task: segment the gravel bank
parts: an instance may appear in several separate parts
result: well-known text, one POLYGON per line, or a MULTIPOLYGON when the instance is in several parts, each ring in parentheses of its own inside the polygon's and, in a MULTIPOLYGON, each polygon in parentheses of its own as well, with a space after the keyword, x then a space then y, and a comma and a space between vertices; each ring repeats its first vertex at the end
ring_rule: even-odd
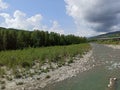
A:
POLYGON ((120 45, 104 45, 110 47, 114 49, 120 49, 120 45))
MULTIPOLYGON (((18 79, 11 82, 7 82, 6 85, 7 83, 6 87, 7 86, 5 90, 40 90, 40 88, 44 88, 46 85, 57 82, 61 81, 66 79, 77 75, 77 74, 90 69, 95 66, 92 64, 91 66, 90 62, 91 63, 90 57, 91 58, 93 52, 91 49, 91 51, 84 55, 83 58, 75 57, 74 63, 68 64, 70 65, 63 66, 59 68, 54 70, 55 71, 46 72, 48 73, 43 73, 39 75, 35 75, 34 77, 25 79, 18 79), (17 82, 18 84, 22 84, 20 85, 16 85, 15 83, 17 82)), ((92 59, 94 62, 93 58, 92 59)))

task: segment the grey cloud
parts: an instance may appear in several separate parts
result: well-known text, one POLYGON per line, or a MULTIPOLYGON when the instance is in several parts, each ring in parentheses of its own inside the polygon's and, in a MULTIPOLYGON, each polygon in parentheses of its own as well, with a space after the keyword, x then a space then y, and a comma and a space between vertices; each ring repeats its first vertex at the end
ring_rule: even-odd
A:
POLYGON ((87 11, 86 9, 84 19, 90 23, 96 23, 100 25, 96 27, 93 27, 94 30, 98 32, 106 32, 110 31, 112 27, 118 25, 120 22, 118 19, 119 19, 118 16, 120 13, 120 0, 102 0, 97 3, 96 4, 96 5, 91 8, 87 8, 87 11))
POLYGON ((84 36, 88 36, 97 35, 101 33, 103 33, 111 31, 120 30, 120 0, 65 0, 66 4, 66 10, 68 15, 72 17, 76 25, 78 33, 81 33, 78 35, 84 36))

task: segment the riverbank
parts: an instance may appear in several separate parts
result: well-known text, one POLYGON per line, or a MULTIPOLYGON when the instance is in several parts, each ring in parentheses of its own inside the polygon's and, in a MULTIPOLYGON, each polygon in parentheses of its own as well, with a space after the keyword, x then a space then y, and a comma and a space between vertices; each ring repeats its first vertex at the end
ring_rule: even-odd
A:
MULTIPOLYGON (((91 50, 91 46, 87 43, 83 44, 80 44, 64 46, 43 47, 39 48, 30 48, 21 50, 3 51, 0 52, 0 90, 15 90, 19 89, 22 90, 21 86, 22 88, 27 87, 27 86, 35 88, 35 87, 36 86, 37 88, 40 87, 42 88, 48 84, 53 82, 53 80, 58 81, 64 80, 64 78, 67 78, 71 76, 74 71, 70 71, 72 72, 67 77, 65 74, 66 71, 74 70, 74 67, 72 68, 72 63, 81 63, 80 65, 83 63, 79 62, 75 62, 82 59, 79 58, 82 58, 87 52, 91 50), (35 83, 35 85, 35 86, 32 85, 30 85, 34 83, 35 83), (64 75, 61 73, 65 73, 64 75), (60 80, 58 79, 60 76, 60 80), (38 82, 38 86, 37 86, 37 82, 38 82), (63 76, 63 77, 61 76, 62 74, 63 76), (42 83, 39 83, 40 82, 42 83)), ((77 65, 75 64, 73 64, 73 65, 77 65)), ((77 72, 76 70, 75 72, 77 72)), ((32 90, 34 90, 33 88, 32 90)))
POLYGON ((109 44, 111 45, 105 45, 105 46, 115 49, 120 49, 120 45, 113 45, 109 44))
POLYGON ((88 63, 92 61, 89 61, 89 60, 92 55, 93 52, 91 51, 89 52, 82 57, 84 58, 79 58, 79 56, 74 57, 75 61, 74 59, 74 62, 68 65, 66 65, 54 70, 55 71, 50 71, 46 73, 43 73, 39 75, 35 75, 31 78, 30 76, 30 78, 22 79, 17 79, 13 81, 9 82, 6 83, 6 87, 7 86, 5 90, 36 90, 42 88, 43 88, 47 85, 49 84, 58 82, 66 79, 77 75, 77 74, 90 69, 95 66, 93 64, 92 66, 88 63), (20 85, 16 85, 16 81, 18 84, 20 85))
MULTIPOLYGON (((79 74, 75 77, 69 78, 65 80, 61 81, 60 82, 47 85, 45 88, 41 89, 34 89, 37 90, 109 90, 108 86, 109 82, 108 82, 110 78, 114 78, 115 76, 115 78, 119 79, 120 77, 119 69, 120 67, 114 68, 113 68, 110 70, 107 68, 110 67, 115 63, 118 63, 119 65, 120 59, 120 54, 119 56, 120 50, 110 48, 105 46, 101 44, 93 44, 95 43, 91 44, 93 52, 93 54, 95 62, 94 61, 95 67, 89 70, 79 74), (98 66, 95 65, 97 64, 98 66)), ((120 90, 120 81, 118 80, 117 81, 117 90, 120 90)), ((89 61, 93 60, 93 57, 91 60, 91 57, 89 61)), ((93 65, 93 63, 90 64, 93 65)))

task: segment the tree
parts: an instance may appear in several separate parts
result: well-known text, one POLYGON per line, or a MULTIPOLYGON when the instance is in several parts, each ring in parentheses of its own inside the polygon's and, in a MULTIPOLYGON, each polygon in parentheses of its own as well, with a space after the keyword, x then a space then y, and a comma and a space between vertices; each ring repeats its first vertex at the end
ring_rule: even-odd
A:
POLYGON ((87 39, 85 37, 81 37, 73 35, 61 35, 57 33, 53 32, 43 31, 36 30, 34 31, 28 31, 13 29, 0 28, 0 50, 6 50, 21 49, 29 47, 36 47, 47 46, 62 45, 76 44, 83 43, 87 42, 87 39))

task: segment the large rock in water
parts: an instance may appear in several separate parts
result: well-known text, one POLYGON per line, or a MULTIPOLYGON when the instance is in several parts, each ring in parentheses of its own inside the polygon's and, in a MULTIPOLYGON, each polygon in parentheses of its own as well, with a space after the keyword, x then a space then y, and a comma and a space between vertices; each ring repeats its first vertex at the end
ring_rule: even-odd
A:
POLYGON ((112 90, 115 90, 115 83, 117 79, 118 78, 110 78, 108 86, 110 88, 112 88, 112 90))

